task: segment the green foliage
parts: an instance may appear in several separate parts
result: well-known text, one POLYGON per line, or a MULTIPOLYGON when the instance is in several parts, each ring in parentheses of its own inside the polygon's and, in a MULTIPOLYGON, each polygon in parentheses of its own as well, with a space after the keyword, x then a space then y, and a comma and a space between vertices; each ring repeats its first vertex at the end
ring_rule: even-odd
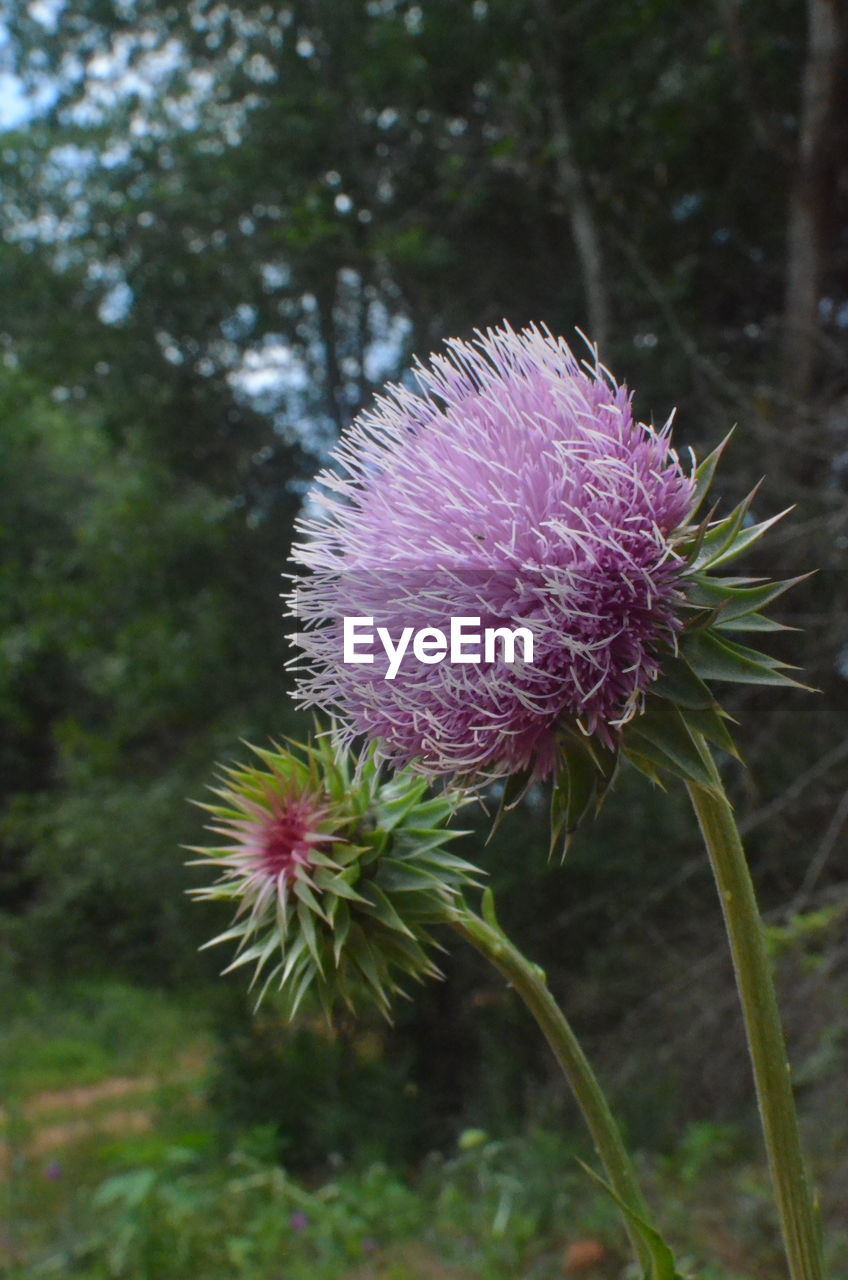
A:
POLYGON ((528 1252, 548 1241, 579 1212, 580 1230, 588 1234, 598 1233, 608 1238, 617 1236, 615 1211, 584 1198, 582 1175, 566 1138, 539 1129, 509 1140, 491 1139, 481 1129, 460 1134, 457 1154, 447 1158, 432 1156, 422 1177, 422 1190, 435 1199, 437 1222, 457 1243, 468 1235, 481 1243, 486 1264, 497 1273, 519 1268, 528 1252))
POLYGON ((818 967, 823 960, 822 951, 832 939, 835 929, 844 921, 845 907, 843 903, 836 903, 814 910, 793 913, 783 924, 771 924, 765 927, 765 940, 770 954, 774 959, 793 951, 803 956, 805 963, 812 968, 818 967))
POLYGON ((92 1084, 110 1076, 158 1074, 173 1068, 182 1054, 203 1042, 207 1033, 206 1018, 194 1005, 175 1002, 173 996, 114 980, 76 981, 47 988, 20 986, 3 990, 4 1026, 0 1046, 0 1090, 6 1098, 25 1099, 41 1091, 92 1084))
POLYGON ((745 1153, 744 1136, 736 1127, 705 1121, 688 1126, 674 1154, 667 1158, 666 1166, 671 1176, 678 1178, 685 1184, 695 1184, 706 1172, 726 1167, 735 1160, 739 1160, 745 1153))
MULTIPOLYGON (((98 1183, 91 1194, 77 1199, 76 1212, 62 1235, 32 1251, 26 1262, 27 1278, 58 1276, 70 1268, 84 1280, 181 1280, 190 1273, 208 1280, 262 1280, 282 1265, 293 1280, 352 1280, 364 1277, 431 1280, 433 1275, 513 1280, 516 1275, 552 1280, 561 1274, 568 1243, 589 1243, 600 1256, 599 1275, 619 1275, 622 1263, 614 1208, 598 1198, 567 1145, 547 1133, 533 1132, 505 1143, 481 1137, 447 1158, 433 1155, 413 1182, 376 1161, 356 1171, 341 1169, 331 1178, 306 1187, 262 1153, 263 1137, 248 1132, 224 1161, 212 1162, 192 1145, 165 1143, 98 1183)), ((698 1227, 690 1207, 707 1186, 703 1178, 675 1184, 672 1174, 659 1174, 666 1209, 690 1253, 682 1268, 710 1280, 742 1280, 762 1248, 760 1173, 741 1169, 730 1175, 734 1205, 724 1216, 720 1240, 737 1261, 696 1263, 706 1248, 714 1251, 716 1231, 698 1227)))
POLYGON ((32 1277, 58 1274, 69 1262, 85 1280, 180 1280, 189 1273, 211 1280, 228 1277, 257 1280, 282 1262, 292 1280, 340 1280, 359 1267, 389 1267, 415 1239, 426 1241, 433 1258, 490 1280, 510 1280, 529 1259, 548 1260, 543 1275, 556 1265, 556 1238, 562 1222, 578 1216, 582 1229, 611 1235, 611 1223, 604 1215, 587 1218, 579 1189, 579 1174, 560 1177, 555 1161, 566 1153, 539 1138, 507 1145, 489 1143, 449 1160, 432 1159, 417 1186, 376 1162, 355 1173, 341 1173, 314 1189, 306 1189, 280 1167, 249 1152, 254 1140, 249 1134, 224 1164, 212 1165, 189 1146, 171 1146, 102 1182, 77 1218, 63 1249, 47 1250, 30 1261, 32 1277))
MULTIPOLYGON (((7 397, 0 420, 0 439, 10 467, 0 484, 2 571, 0 578, 0 705, 10 729, 0 749, 6 810, 0 817, 5 906, 18 958, 47 973, 57 961, 96 968, 105 947, 132 972, 158 980, 204 972, 184 945, 193 938, 182 895, 190 880, 174 855, 175 846, 195 832, 184 798, 207 774, 210 752, 228 748, 241 730, 271 718, 241 656, 260 636, 237 616, 234 571, 244 552, 241 514, 202 482, 179 479, 137 441, 114 445, 88 414, 76 415, 52 405, 32 380, 16 375, 0 381, 7 397)), ((284 645, 269 611, 257 624, 268 642, 263 662, 251 664, 252 675, 282 659, 284 645)))
MULTIPOLYGON (((282 1169, 236 1151, 224 1169, 206 1168, 191 1149, 172 1147, 154 1164, 127 1170, 106 1180, 94 1194, 89 1225, 74 1247, 76 1268, 87 1277, 107 1280, 179 1280, 192 1273, 210 1280, 231 1276, 254 1280, 284 1260, 287 1274, 295 1280, 329 1280, 367 1255, 373 1241, 385 1244, 408 1235, 421 1226, 422 1203, 384 1166, 374 1165, 357 1179, 341 1179, 309 1192, 291 1180, 282 1169)), ((51 1275, 50 1260, 31 1274, 51 1275)))
MULTIPOLYGON (((8 1280, 75 1274, 87 1280, 170 1280, 194 1274, 201 1280, 265 1280, 279 1268, 303 1280, 432 1280, 443 1273, 467 1280, 557 1280, 568 1245, 587 1241, 604 1254, 600 1275, 618 1276, 626 1253, 617 1213, 579 1166, 589 1147, 556 1112, 549 1097, 538 1107, 539 1124, 500 1137, 478 1125, 426 1155, 405 1145, 421 1105, 410 1085, 412 1063, 399 1057, 382 1022, 350 1029, 347 1043, 334 1042, 324 1026, 289 1028, 266 1007, 254 1024, 244 1010, 242 1033, 263 1035, 265 1056, 241 1046, 241 1111, 230 1101, 228 1133, 220 1134, 221 1075, 210 1107, 197 1087, 205 1073, 205 998, 190 1008, 170 997, 114 984, 76 984, 48 995, 21 991, 9 1030, 6 1090, 6 1137, 13 1157, 0 1211, 8 1280), (96 1085, 84 1106, 78 1087, 104 1070, 104 1086, 131 1075, 140 1089, 95 1101, 96 1085), (87 1114, 93 1127, 86 1137, 70 1132, 58 1149, 43 1154, 26 1144, 65 1123, 72 1131, 87 1114), (193 1072, 178 1096, 166 1079, 182 1069, 193 1072), (141 1072, 163 1081, 145 1094, 141 1072), (261 1123, 276 1100, 279 1125, 261 1123), (151 1127, 132 1126, 142 1107, 151 1127), (178 1056, 187 1048, 196 1061, 183 1067, 178 1056), (10 1081, 21 1104, 8 1106, 10 1081)), ((707 1123, 693 1125, 662 1159, 645 1157, 645 1169, 665 1230, 690 1261, 680 1266, 710 1280, 741 1280, 779 1257, 764 1165, 750 1163, 759 1148, 741 1128, 707 1123)), ((832 1233, 832 1273, 842 1274, 846 1260, 844 1236, 832 1233)), ((223 1026, 232 1030, 238 1018, 222 1011, 223 1026)), ((841 1201, 828 1208, 834 1219, 842 1213, 841 1201)))
POLYGON ((358 1163, 388 1157, 398 1163, 422 1154, 422 1100, 411 1078, 411 1050, 395 1044, 389 1049, 384 1028, 372 1026, 367 1019, 355 1028, 343 1024, 331 1030, 319 1017, 292 1027, 271 1000, 256 1014, 250 1004, 233 996, 220 1007, 217 1023, 218 1043, 210 1081, 210 1097, 222 1141, 231 1143, 238 1134, 264 1127, 274 1155, 293 1171, 308 1173, 341 1157, 358 1163))

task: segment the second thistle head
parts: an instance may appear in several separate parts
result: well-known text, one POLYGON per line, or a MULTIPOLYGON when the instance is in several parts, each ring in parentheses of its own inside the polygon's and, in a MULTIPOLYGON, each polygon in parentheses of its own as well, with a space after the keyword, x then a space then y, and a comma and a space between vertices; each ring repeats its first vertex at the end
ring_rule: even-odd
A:
POLYGON ((209 828, 227 843, 197 849, 196 865, 215 867, 219 873, 213 884, 192 891, 195 898, 225 900, 236 909, 231 927, 207 945, 234 942, 237 954, 229 969, 251 964, 262 995, 272 985, 280 989, 291 1017, 311 989, 328 1013, 339 997, 350 1006, 367 996, 385 1013, 404 976, 418 979, 439 974, 433 960, 432 925, 448 921, 462 886, 478 883, 478 871, 445 848, 458 833, 445 828, 460 798, 446 793, 427 798, 425 779, 407 774, 381 777, 373 749, 357 762, 338 743, 323 735, 313 744, 254 748, 255 763, 224 769, 212 803, 201 805, 210 815, 209 828))

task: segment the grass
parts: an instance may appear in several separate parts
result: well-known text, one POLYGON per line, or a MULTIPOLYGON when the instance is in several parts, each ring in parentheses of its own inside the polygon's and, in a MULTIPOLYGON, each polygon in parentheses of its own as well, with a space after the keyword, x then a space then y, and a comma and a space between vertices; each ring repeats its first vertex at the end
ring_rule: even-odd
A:
POLYGON ((163 1076, 172 1073, 175 1065, 193 1051, 204 1053, 209 1046, 203 1019, 195 1008, 159 991, 144 990, 120 982, 91 980, 45 990, 21 989, 3 1001, 9 1007, 0 1044, 0 1089, 5 1097, 23 1100, 40 1093, 90 1085, 117 1076, 163 1076))
POLYGON ((200 1016, 168 995, 113 981, 86 981, 45 989, 21 989, 3 994, 7 1017, 0 1039, 0 1274, 27 1274, 30 1262, 54 1241, 68 1238, 69 1226, 104 1177, 173 1140, 186 1141, 192 1125, 196 1126, 210 1041, 200 1016))

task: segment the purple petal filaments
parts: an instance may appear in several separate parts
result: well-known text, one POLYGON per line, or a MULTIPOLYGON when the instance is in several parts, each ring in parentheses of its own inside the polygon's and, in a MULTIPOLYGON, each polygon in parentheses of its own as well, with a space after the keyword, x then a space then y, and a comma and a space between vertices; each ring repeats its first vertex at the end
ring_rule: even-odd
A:
POLYGON ((682 562, 672 538, 692 505, 693 484, 669 446, 668 429, 657 431, 634 420, 629 394, 599 364, 581 365, 564 341, 534 327, 516 333, 504 326, 467 343, 457 340, 415 372, 420 391, 394 385, 353 426, 318 480, 293 558, 307 572, 298 580, 290 602, 300 622, 300 700, 336 712, 349 733, 379 740, 382 753, 396 765, 413 763, 430 775, 492 776, 533 766, 542 775, 553 767, 558 726, 568 724, 609 744, 641 707, 644 692, 657 676, 661 650, 675 647, 682 562), (410 652, 389 681, 385 662, 347 664, 342 660, 344 618, 366 615, 393 637, 408 627, 450 632, 451 618, 474 617, 485 627, 530 628, 533 638, 533 662, 418 663, 410 652))

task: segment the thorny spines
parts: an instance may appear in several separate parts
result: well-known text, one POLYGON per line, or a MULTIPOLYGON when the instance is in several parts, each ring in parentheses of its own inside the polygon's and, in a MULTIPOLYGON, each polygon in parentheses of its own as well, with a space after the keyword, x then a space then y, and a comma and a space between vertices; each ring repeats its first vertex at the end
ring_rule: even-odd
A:
MULTIPOLYGON (((747 523, 758 485, 727 516, 713 520, 714 510, 699 524, 690 523, 704 501, 729 436, 694 472, 695 488, 687 523, 673 537, 675 552, 686 564, 679 581, 679 615, 683 623, 673 645, 659 660, 659 675, 643 693, 640 711, 622 728, 615 751, 662 787, 671 775, 711 788, 713 775, 704 742, 741 759, 731 731, 732 718, 712 692, 710 681, 762 684, 807 689, 789 673, 796 668, 736 639, 736 634, 762 634, 789 629, 761 611, 810 575, 779 581, 747 577, 722 576, 718 571, 751 548, 786 512, 757 523, 747 523)), ((586 766, 591 757, 581 741, 576 752, 564 739, 554 803, 553 840, 569 834, 592 805, 599 807, 615 772, 608 760, 593 771, 586 766), (575 800, 556 799, 556 791, 575 800), (575 791, 574 777, 583 781, 575 791)))
POLYGON ((257 1004, 274 984, 281 990, 289 1016, 293 1016, 311 988, 329 1017, 338 998, 352 1010, 364 997, 376 1003, 386 1017, 405 977, 419 980, 440 975, 431 953, 439 948, 431 927, 449 921, 462 888, 480 885, 481 872, 446 848, 461 832, 446 829, 463 796, 456 792, 427 796, 425 779, 408 773, 382 776, 374 747, 356 761, 332 735, 322 735, 310 744, 252 748, 260 763, 222 769, 215 801, 200 805, 213 818, 208 827, 231 843, 194 850, 202 856, 193 863, 222 869, 214 884, 190 891, 196 899, 229 901, 236 908, 231 926, 207 945, 235 942, 236 954, 226 971, 253 965, 252 986, 260 984, 257 1004))

